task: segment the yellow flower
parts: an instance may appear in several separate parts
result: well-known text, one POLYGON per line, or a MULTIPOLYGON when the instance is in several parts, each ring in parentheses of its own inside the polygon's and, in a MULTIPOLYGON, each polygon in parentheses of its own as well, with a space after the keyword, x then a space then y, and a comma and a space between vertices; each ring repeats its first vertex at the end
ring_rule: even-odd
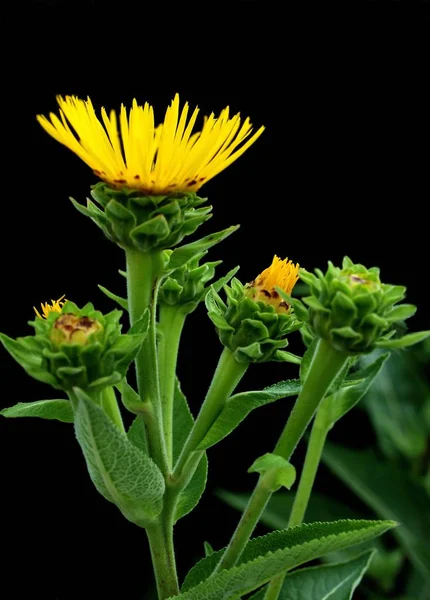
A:
POLYGON ((290 295, 298 279, 299 264, 294 265, 294 263, 286 258, 282 260, 275 255, 271 265, 267 268, 252 282, 248 284, 247 289, 249 294, 253 300, 262 301, 275 307, 278 312, 284 312, 290 308, 274 288, 278 287, 290 295))
POLYGON ((187 102, 180 113, 179 96, 177 93, 167 109, 163 123, 155 127, 153 107, 146 103, 142 108, 134 99, 128 115, 125 106, 121 105, 118 128, 117 116, 113 110, 108 117, 105 108, 101 110, 102 121, 97 117, 90 98, 85 101, 73 96, 57 97, 61 120, 54 114, 50 112, 50 120, 41 115, 37 116, 38 121, 49 134, 77 154, 84 162, 90 166, 99 178, 117 188, 126 187, 140 190, 145 193, 157 195, 181 191, 195 191, 241 156, 263 132, 264 127, 260 127, 253 135, 251 122, 247 117, 241 125, 240 113, 229 119, 229 106, 222 110, 218 118, 212 114, 206 117, 201 131, 192 133, 199 110, 195 109, 187 122, 189 107, 187 102))
POLYGON ((51 312, 56 312, 61 313, 62 306, 64 305, 66 301, 62 299, 66 296, 64 295, 57 300, 51 300, 51 304, 47 303, 41 303, 41 310, 43 314, 41 315, 35 307, 33 307, 36 314, 38 318, 42 318, 46 319, 51 312))

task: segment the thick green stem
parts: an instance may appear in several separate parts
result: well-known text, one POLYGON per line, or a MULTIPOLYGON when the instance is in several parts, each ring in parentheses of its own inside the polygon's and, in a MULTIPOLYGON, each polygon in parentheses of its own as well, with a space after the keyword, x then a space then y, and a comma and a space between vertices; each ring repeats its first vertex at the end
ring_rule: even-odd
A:
POLYGON ((180 476, 184 467, 190 458, 191 455, 202 440, 222 410, 231 394, 236 387, 246 371, 248 364, 237 362, 233 354, 228 348, 224 348, 207 394, 197 418, 176 464, 172 478, 174 480, 180 476))
POLYGON ((179 594, 179 586, 176 572, 176 568, 173 539, 173 522, 164 518, 163 521, 147 528, 147 532, 156 582, 159 600, 164 600, 168 598, 179 594))
POLYGON ((148 334, 136 359, 136 371, 138 390, 142 401, 152 404, 154 418, 146 421, 151 456, 165 475, 169 470, 164 436, 160 394, 156 337, 156 318, 158 285, 157 281, 162 270, 162 258, 160 252, 148 253, 142 253, 128 248, 126 252, 127 264, 127 282, 130 319, 132 325, 140 318, 146 309, 150 308, 150 324, 148 334))
POLYGON ((111 419, 121 432, 125 432, 122 418, 116 397, 115 392, 113 387, 107 387, 102 391, 101 396, 101 405, 105 412, 111 419))
MULTIPOLYGON (((324 340, 320 340, 318 344, 303 387, 297 399, 286 425, 275 448, 274 452, 289 461, 299 441, 303 435, 319 404, 334 379, 344 365, 347 359, 346 355, 335 350, 324 340)), ((236 563, 256 526, 272 493, 266 485, 264 476, 260 476, 259 480, 239 523, 222 558, 214 572, 233 567, 236 563)))
POLYGON ((173 457, 173 408, 176 377, 176 369, 179 346, 182 331, 186 316, 183 312, 175 306, 163 305, 160 308, 159 319, 159 328, 161 335, 159 346, 159 360, 160 382, 161 401, 163 417, 165 442, 168 460, 170 467, 172 467, 173 457))
MULTIPOLYGON (((327 435, 327 429, 321 418, 322 414, 320 410, 316 416, 312 428, 304 464, 295 498, 289 520, 289 527, 300 525, 303 521, 311 494, 327 435)), ((271 580, 266 590, 264 600, 277 600, 283 585, 286 573, 282 573, 271 580)))

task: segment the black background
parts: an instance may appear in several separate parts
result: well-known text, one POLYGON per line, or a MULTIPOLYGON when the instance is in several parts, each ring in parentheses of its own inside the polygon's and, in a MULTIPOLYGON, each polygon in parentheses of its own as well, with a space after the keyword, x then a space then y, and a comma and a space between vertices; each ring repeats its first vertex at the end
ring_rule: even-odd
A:
MULTIPOLYGON (((289 257, 309 269, 340 261, 344 253, 369 266, 380 265, 384 282, 408 285, 410 302, 420 304, 420 314, 411 321, 411 328, 428 327, 428 174, 430 129, 428 4, 408 2, 365 2, 340 8, 333 4, 257 2, 205 3, 55 2, 22 3, 2 21, 8 41, 4 51, 2 135, 2 297, 1 330, 11 336, 28 335, 33 305, 65 294, 80 305, 91 299, 104 312, 114 307, 96 287, 97 282, 122 295, 123 280, 116 271, 124 266, 122 251, 107 241, 95 226, 72 208, 68 195, 83 202, 95 180, 90 168, 41 130, 34 115, 56 110, 55 94, 90 95, 94 104, 114 108, 135 98, 152 103, 160 120, 175 91, 206 115, 227 105, 267 131, 238 161, 201 189, 214 206, 214 218, 199 231, 205 234, 240 222, 240 230, 212 251, 211 257, 224 259, 220 274, 240 263, 240 280, 249 281, 270 263, 274 253, 289 257)), ((150 560, 144 532, 124 520, 117 509, 101 498, 91 485, 71 425, 24 419, 0 422, 3 573, 2 594, 6 600, 32 596, 52 600, 103 598, 140 599, 152 586, 150 560)), ((214 497, 214 488, 248 491, 256 480, 245 472, 255 458, 273 447, 291 404, 287 401, 266 407, 250 417, 236 433, 209 452, 210 482, 200 507, 177 525, 178 564, 182 576, 202 553, 204 539, 221 548, 236 524, 237 514, 214 497)), ((192 409, 197 412, 221 348, 203 307, 190 317, 182 342, 179 372, 192 409)), ((56 396, 56 392, 30 380, 4 351, 1 357, 2 406, 56 396)), ((239 389, 256 388, 296 375, 296 367, 270 364, 251 367, 239 389)), ((373 441, 365 416, 356 411, 331 438, 360 447, 373 441)), ((343 501, 356 502, 323 468, 318 481, 319 490, 340 494, 343 501)), ((301 350, 298 338, 291 349, 301 350)), ((304 454, 299 447, 296 464, 304 454)))

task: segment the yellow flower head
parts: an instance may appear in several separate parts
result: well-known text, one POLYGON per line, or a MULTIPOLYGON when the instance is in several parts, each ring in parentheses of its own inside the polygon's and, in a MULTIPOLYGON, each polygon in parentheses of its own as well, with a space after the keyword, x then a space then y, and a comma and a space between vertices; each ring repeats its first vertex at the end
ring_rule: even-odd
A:
POLYGON ((65 304, 66 300, 62 300, 65 298, 65 294, 57 300, 51 300, 51 304, 47 303, 41 303, 42 316, 35 307, 33 307, 36 314, 38 318, 42 318, 47 319, 48 315, 52 312, 56 312, 61 313, 62 307, 65 304))
POLYGON ((247 287, 249 295, 256 301, 262 301, 275 307, 278 312, 284 312, 290 308, 274 288, 278 287, 290 295, 298 279, 299 264, 294 265, 294 263, 286 258, 282 260, 275 255, 271 265, 262 272, 253 282, 249 283, 247 287))
POLYGON ((196 107, 188 120, 189 107, 187 102, 180 112, 179 97, 177 93, 167 109, 163 123, 155 127, 153 107, 146 103, 142 108, 134 99, 128 115, 125 106, 121 105, 119 124, 114 110, 108 116, 105 109, 101 110, 102 121, 97 117, 90 99, 84 101, 74 96, 56 97, 60 108, 60 119, 50 112, 50 120, 41 115, 37 116, 38 121, 49 134, 77 154, 84 162, 90 166, 99 178, 117 188, 126 187, 140 190, 145 193, 157 195, 175 192, 195 191, 241 156, 263 132, 264 127, 260 127, 252 136, 252 126, 248 117, 241 123, 240 113, 229 119, 229 107, 224 108, 217 119, 213 114, 204 119, 202 130, 192 133, 199 111, 196 107))

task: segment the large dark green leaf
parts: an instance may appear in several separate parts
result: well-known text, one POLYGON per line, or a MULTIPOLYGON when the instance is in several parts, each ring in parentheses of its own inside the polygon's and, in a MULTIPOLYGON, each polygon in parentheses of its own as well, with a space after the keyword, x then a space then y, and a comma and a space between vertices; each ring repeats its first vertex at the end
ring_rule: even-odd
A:
POLYGON ((398 521, 401 525, 393 532, 414 564, 426 577, 430 577, 430 546, 428 542, 430 538, 430 505, 428 497, 422 488, 409 478, 406 472, 391 465, 380 462, 372 451, 358 452, 332 444, 327 442, 323 455, 323 460, 336 475, 347 485, 367 504, 372 508, 379 517, 392 519, 398 521))
MULTIPOLYGON (((421 364, 414 358, 415 354, 410 351, 405 351, 400 353, 392 353, 391 357, 374 381, 372 386, 364 398, 364 404, 370 416, 378 436, 378 442, 381 449, 389 458, 398 458, 402 456, 412 460, 421 458, 426 450, 430 424, 425 417, 426 408, 430 403, 430 387, 423 374, 421 364)), ((363 357, 362 362, 366 365, 379 351, 363 357)))
MULTIPOLYGON (((372 559, 374 552, 370 551, 362 554, 346 562, 300 569, 286 576, 282 589, 279 594, 278 600, 351 600, 354 592, 358 586, 372 559)), ((265 588, 253 596, 248 600, 264 600, 265 588)))

